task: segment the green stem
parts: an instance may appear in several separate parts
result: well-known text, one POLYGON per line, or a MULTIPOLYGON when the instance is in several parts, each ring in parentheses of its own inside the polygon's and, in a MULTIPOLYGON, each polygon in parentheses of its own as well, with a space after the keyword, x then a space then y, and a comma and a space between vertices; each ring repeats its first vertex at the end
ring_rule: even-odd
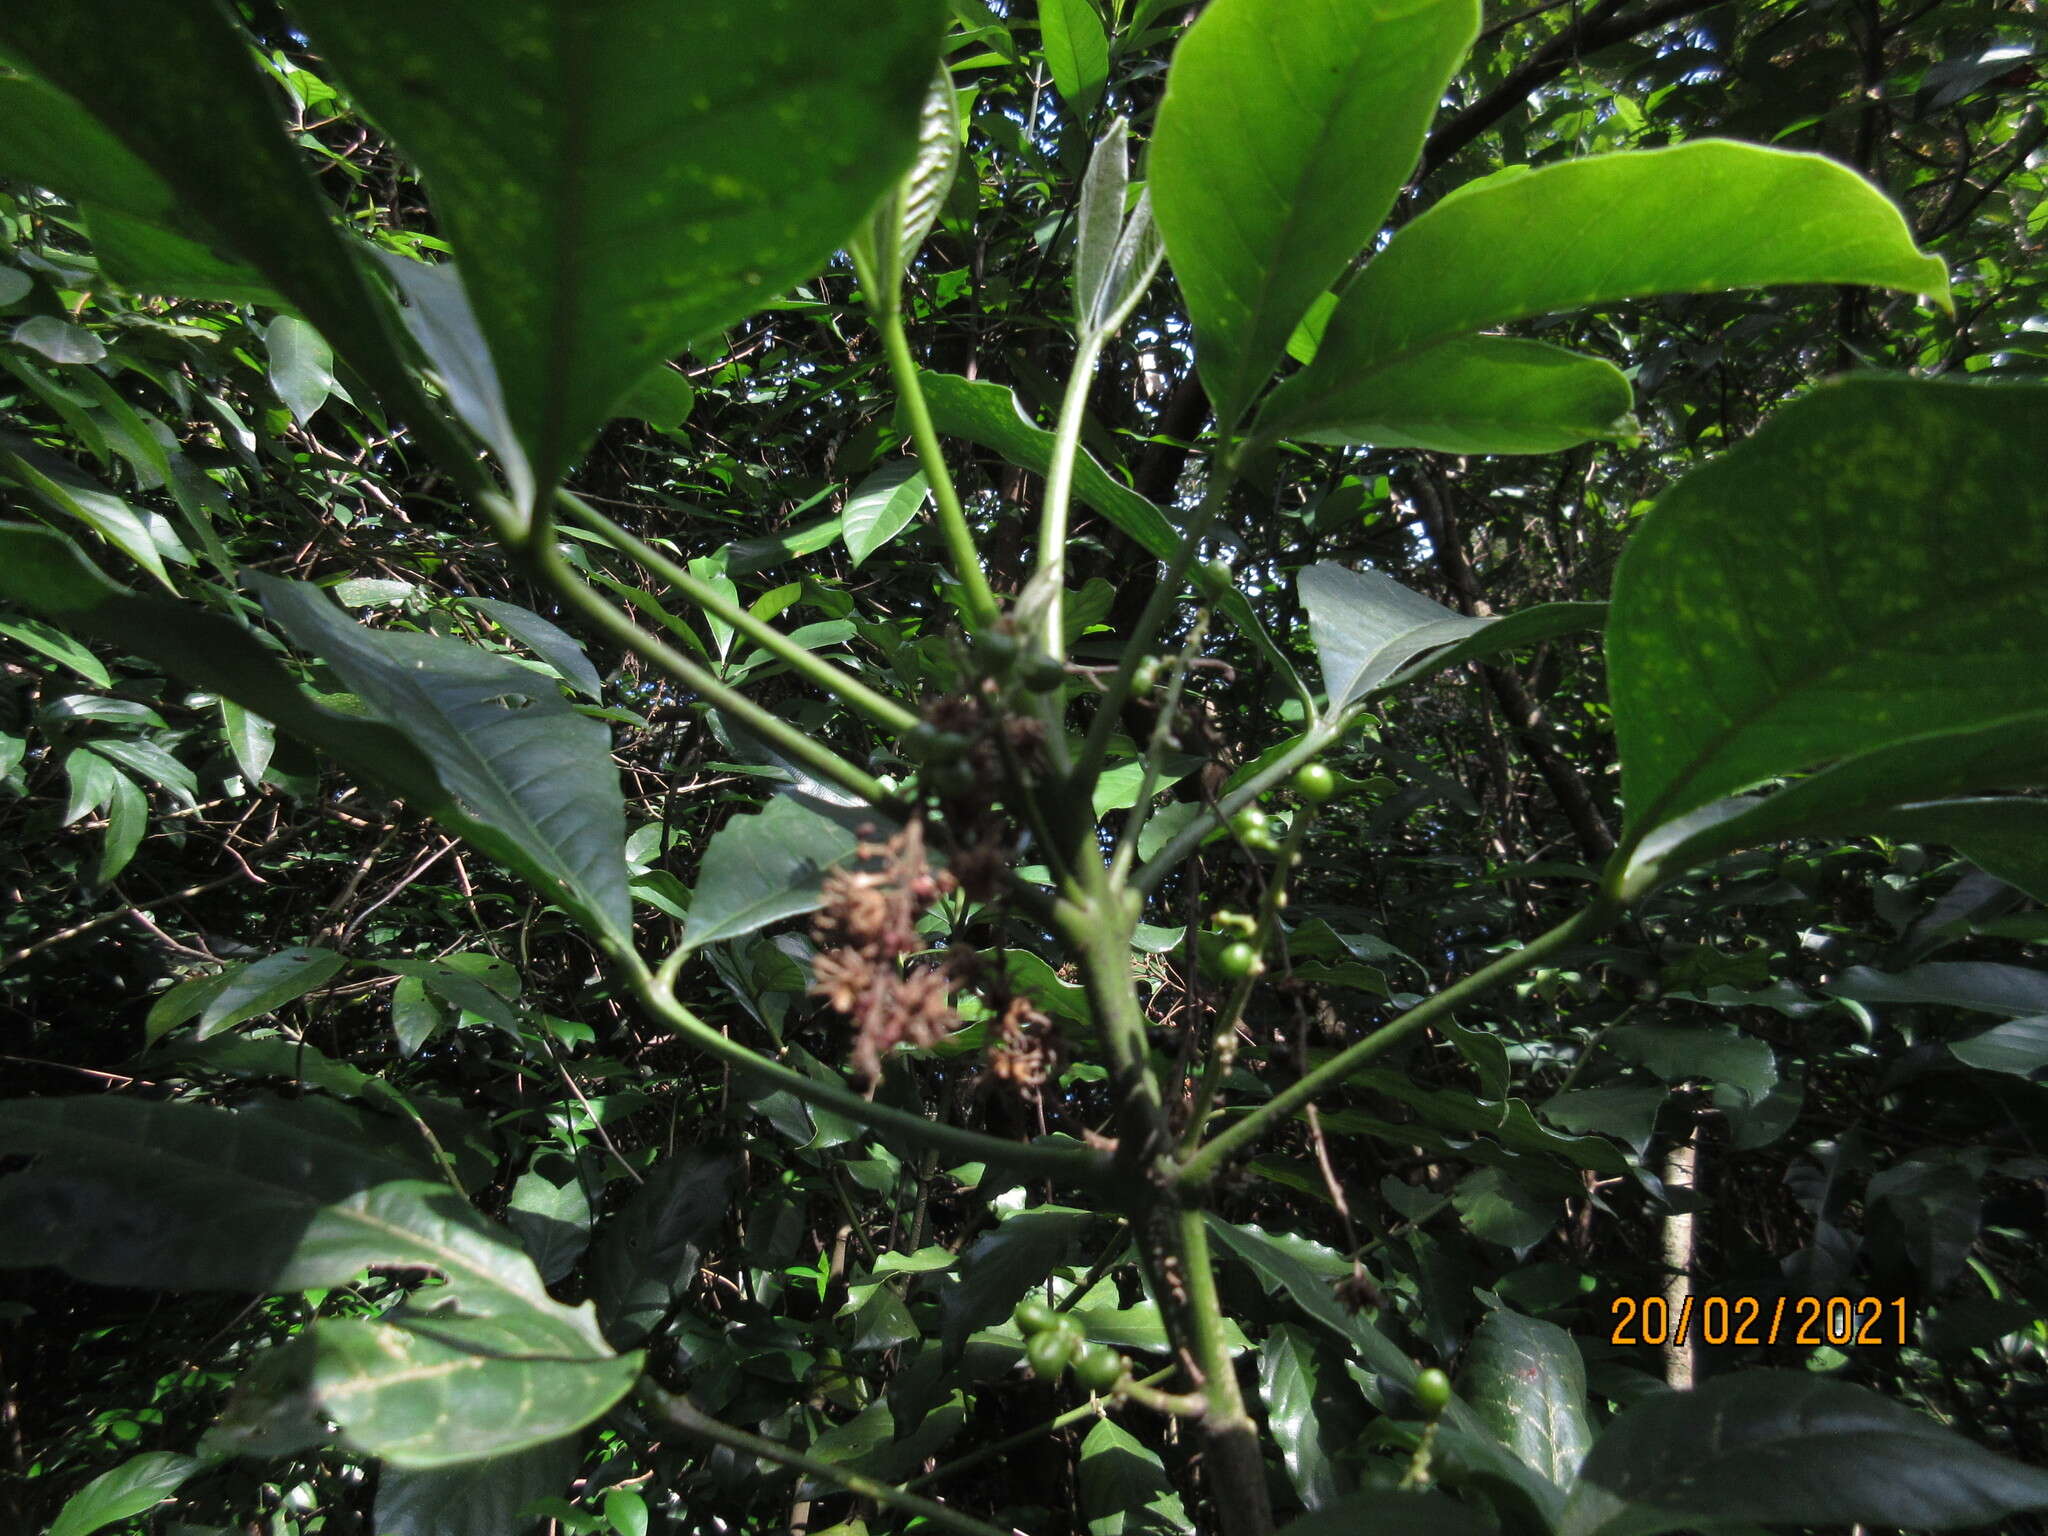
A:
POLYGON ((1236 1058, 1236 1030, 1250 995, 1264 969, 1264 957, 1276 934, 1287 882, 1315 816, 1315 808, 1304 804, 1293 820, 1273 873, 1265 888, 1251 942, 1260 958, 1253 968, 1236 982, 1214 1031, 1182 1141, 1183 1151, 1197 1147, 1210 1109, 1236 1058))
POLYGON ((1217 819, 1197 817, 1136 871, 1129 883, 1140 892, 1149 893, 1216 828, 1304 764, 1318 756, 1343 735, 1354 715, 1318 721, 1292 748, 1223 797, 1217 805, 1217 819))
POLYGON ((1199 655, 1211 613, 1205 604, 1197 612, 1155 721, 1144 758, 1140 788, 1116 847, 1111 864, 1111 884, 1121 886, 1127 883, 1149 818, 1161 763, 1173 737, 1173 728, 1193 660, 1199 655))
POLYGON ((880 1132, 888 1132, 953 1153, 966 1160, 1013 1167, 1030 1175, 1055 1178, 1083 1186, 1095 1186, 1109 1177, 1109 1157, 1088 1149, 1013 1142, 876 1103, 839 1084, 820 1081, 762 1055, 710 1026, 674 997, 673 986, 680 955, 664 965, 659 975, 649 971, 636 955, 622 961, 645 1008, 660 1021, 715 1056, 815 1106, 840 1114, 880 1132))
POLYGON ((674 561, 656 550, 571 493, 562 490, 557 498, 569 513, 682 593, 689 601, 783 661, 804 678, 862 712, 888 729, 905 733, 921 723, 915 711, 872 690, 824 658, 795 641, 674 561))
POLYGON ((956 574, 964 589, 970 618, 977 630, 994 624, 1000 608, 989 586, 973 538, 937 436, 899 311, 893 305, 878 316, 888 360, 912 429, 912 436, 934 496, 940 530, 956 574))
POLYGON ((754 702, 703 667, 645 631, 572 572, 550 542, 530 547, 534 568, 559 597, 614 642, 649 661, 805 767, 876 805, 891 798, 883 786, 871 775, 849 763, 812 736, 754 702))
POLYGON ((1122 663, 1112 676, 1097 709, 1070 781, 1081 794, 1091 793, 1131 690, 1133 674, 1178 600, 1203 536, 1224 506, 1235 472, 1235 459, 1226 459, 1212 476, 1201 503, 1191 515, 1180 542, 1126 642, 1122 663))
POLYGON ((1206 1481, 1217 1509, 1222 1536, 1265 1536, 1272 1531, 1271 1505, 1265 1491, 1263 1462, 1256 1425, 1247 1411, 1229 1352, 1228 1330, 1218 1295, 1208 1241, 1206 1214, 1198 1207, 1186 1206, 1178 1213, 1181 1254, 1187 1277, 1187 1308, 1193 1331, 1192 1347, 1203 1378, 1206 1481))
POLYGON ((938 1502, 818 1458, 781 1443, 740 1430, 700 1412, 688 1399, 667 1392, 643 1377, 638 1394, 642 1403, 665 1421, 686 1432, 747 1454, 808 1474, 857 1495, 917 1515, 941 1527, 970 1536, 1014 1536, 1010 1533, 938 1502))
POLYGON ((1208 1183, 1232 1157, 1249 1148, 1259 1137, 1370 1062, 1385 1049, 1536 965, 1543 960, 1604 930, 1621 914, 1621 905, 1602 898, 1542 935, 1439 992, 1299 1079, 1198 1149, 1183 1162, 1182 1178, 1194 1186, 1208 1183))
POLYGON ((1052 447, 1042 508, 1036 572, 1050 587, 1040 645, 1054 661, 1064 660, 1063 604, 1066 551, 1074 470, 1095 366, 1105 339, 1104 334, 1084 332, 1065 388, 1052 447))

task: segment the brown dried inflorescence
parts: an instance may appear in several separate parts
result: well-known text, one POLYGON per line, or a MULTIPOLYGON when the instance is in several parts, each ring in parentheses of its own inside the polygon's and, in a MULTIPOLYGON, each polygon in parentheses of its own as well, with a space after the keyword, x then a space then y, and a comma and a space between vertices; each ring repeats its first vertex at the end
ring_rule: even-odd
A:
POLYGON ((1033 1098, 1059 1067, 1059 1038, 1050 1018, 1024 995, 1011 995, 993 1029, 986 1053, 987 1065, 995 1077, 1033 1098))
POLYGON ((903 957, 926 947, 916 924, 935 902, 956 887, 953 875, 928 865, 921 823, 914 821, 905 829, 877 842, 873 826, 863 828, 853 867, 831 870, 823 885, 824 904, 814 920, 812 932, 821 949, 814 961, 813 993, 850 1019, 856 1029, 852 1063, 870 1082, 880 1075, 882 1054, 899 1043, 929 1046, 961 1026, 950 999, 973 980, 976 962, 971 950, 955 949, 939 962, 902 968, 903 957))

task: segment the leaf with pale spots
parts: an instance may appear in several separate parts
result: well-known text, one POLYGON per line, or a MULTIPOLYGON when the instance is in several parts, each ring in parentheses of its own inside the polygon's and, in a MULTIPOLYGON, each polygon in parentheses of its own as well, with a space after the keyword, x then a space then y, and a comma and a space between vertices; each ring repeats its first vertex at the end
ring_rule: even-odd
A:
POLYGON ((2048 714, 2048 486, 2048 391, 1862 377, 1827 386, 1784 410, 1752 439, 1667 492, 1634 535, 1617 574, 1606 643, 1628 821, 1622 889, 1630 895, 1718 850, 1823 825, 1838 829, 1909 800, 2039 780, 2044 720, 2048 714), (1832 763, 1827 773, 1759 801, 1724 798, 1832 763))

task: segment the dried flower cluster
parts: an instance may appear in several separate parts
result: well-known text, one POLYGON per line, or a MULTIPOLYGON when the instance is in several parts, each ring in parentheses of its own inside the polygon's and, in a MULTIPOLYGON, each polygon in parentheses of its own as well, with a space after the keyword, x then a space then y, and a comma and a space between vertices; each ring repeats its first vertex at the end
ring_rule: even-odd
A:
POLYGON ((1005 779, 1006 759, 1027 775, 1036 775, 1044 765, 1045 726, 1037 717, 996 711, 992 686, 979 693, 950 694, 930 702, 923 711, 926 724, 937 732, 956 736, 968 742, 955 769, 937 795, 950 839, 952 868, 962 889, 974 900, 984 901, 996 894, 1012 851, 1016 829, 997 809, 998 790, 1005 779))
POLYGON ((951 1001, 955 992, 972 981, 978 963, 971 950, 954 949, 940 963, 902 967, 902 958, 926 946, 916 924, 935 902, 957 887, 952 873, 928 865, 921 822, 878 842, 874 826, 863 827, 852 867, 831 870, 823 885, 824 904, 814 920, 813 935, 821 949, 814 962, 813 992, 854 1023, 853 1065, 870 1082, 880 1075, 882 1054, 900 1042, 927 1047, 961 1026, 951 1001))

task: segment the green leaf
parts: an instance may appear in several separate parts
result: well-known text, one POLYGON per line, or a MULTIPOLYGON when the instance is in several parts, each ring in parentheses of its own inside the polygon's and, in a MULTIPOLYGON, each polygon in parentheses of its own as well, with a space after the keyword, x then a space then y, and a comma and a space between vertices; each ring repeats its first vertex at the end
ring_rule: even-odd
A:
POLYGON ((1555 1198, 1547 1198, 1527 1188, 1509 1172, 1491 1166, 1472 1171, 1460 1180, 1452 1200, 1467 1230, 1483 1240, 1514 1250, 1519 1256, 1542 1240, 1563 1221, 1564 1208, 1555 1198))
POLYGON ((900 303, 900 283, 938 219, 955 180, 962 144, 961 106, 949 73, 943 66, 930 83, 920 116, 917 150, 909 169, 877 206, 865 225, 847 245, 871 304, 881 311, 900 303))
POLYGON ((1309 617, 1311 632, 1323 672, 1329 710, 1332 715, 1360 702, 1420 655, 1467 639, 1484 629, 1488 621, 1465 617, 1405 587, 1378 570, 1355 570, 1329 562, 1304 567, 1297 577, 1297 590, 1309 617))
POLYGON ((447 1015, 428 992, 424 980, 414 976, 401 976, 394 986, 390 1006, 393 1035, 401 1056, 410 1057, 416 1054, 422 1045, 447 1023, 447 1015))
POLYGON ((288 309, 287 301, 251 267, 225 254, 202 234, 88 202, 85 212, 95 251, 103 271, 121 287, 133 293, 180 297, 273 309, 288 309))
POLYGON ((121 1465, 96 1477, 66 1501, 45 1536, 88 1536, 106 1526, 144 1513, 171 1496, 187 1479, 210 1464, 204 1459, 158 1451, 132 1457, 121 1465))
POLYGON ((486 613, 511 635, 544 660, 578 693, 594 701, 602 695, 603 682, 578 641, 552 622, 516 604, 499 600, 472 597, 467 600, 469 605, 486 613))
POLYGON ((291 316, 280 316, 272 320, 263 332, 268 354, 270 384, 296 421, 303 427, 335 391, 332 351, 318 332, 304 321, 291 316))
POLYGON ((737 1156, 684 1150, 655 1168, 626 1204, 606 1220, 592 1258, 590 1289, 606 1334, 622 1347, 638 1346, 696 1278, 701 1250, 722 1226, 730 1210, 739 1172, 737 1156))
POLYGON ((379 1472, 375 1505, 375 1529, 379 1536, 523 1536, 539 1527, 539 1518, 519 1520, 519 1512, 536 1501, 564 1494, 574 1482, 580 1460, 580 1436, 570 1435, 551 1443, 521 1452, 423 1472, 389 1465, 379 1472))
MULTIPOLYGON (((2008 735, 2026 762, 2048 706, 2048 613, 2036 599, 2048 559, 2048 391, 1858 377, 1824 387, 1780 413, 1753 438, 1668 491, 1632 537, 1616 577, 1607 644, 1631 849, 1653 831, 1739 790, 1822 763, 1892 750, 1871 780, 1792 802, 1806 819, 1837 826, 1844 805, 1897 804, 1999 780, 1998 748, 2008 735)), ((1729 846, 1729 823, 1752 807, 1739 801, 1668 832, 1668 843, 1642 848, 1624 886, 1632 895, 1702 847, 1729 846)))
POLYGON ((317 588, 256 573, 248 575, 272 616, 431 759, 441 783, 478 821, 499 833, 499 841, 547 892, 613 943, 630 943, 631 917, 624 852, 624 807, 606 727, 577 713, 552 685, 540 685, 526 667, 439 636, 366 630, 347 619, 317 588))
POLYGON ((929 483, 918 460, 909 458, 891 461, 869 475, 849 496, 841 513, 841 535, 856 570, 872 554, 896 537, 912 520, 929 497, 929 483))
POLYGON ((52 316, 33 316, 16 323, 11 330, 11 339, 16 344, 38 353, 49 362, 60 365, 79 365, 96 363, 108 356, 105 344, 89 330, 52 316))
POLYGON ((274 753, 275 729, 271 722, 231 699, 223 698, 220 702, 226 739, 237 766, 245 782, 252 790, 261 783, 274 753))
MULTIPOLYGON (((0 633, 70 669, 100 688, 111 688, 112 681, 103 664, 77 641, 41 621, 26 618, 0 619, 0 633)), ((13 530, 0 527, 0 535, 13 530)))
POLYGON ((1458 1376, 1458 1389, 1480 1420, 1528 1467, 1555 1484, 1569 1486, 1593 1441, 1586 1408, 1584 1367, 1575 1341, 1558 1326, 1502 1309, 1487 1313, 1463 1353, 1458 1376))
POLYGON ((254 1018, 274 1012, 285 1004, 326 984, 346 963, 339 954, 324 948, 292 947, 236 969, 222 987, 212 993, 200 1014, 194 1038, 202 1040, 254 1018))
POLYGON ((637 419, 662 432, 675 433, 685 424, 694 407, 696 393, 687 376, 671 367, 658 366, 637 382, 618 408, 617 415, 637 419))
POLYGON ((1948 1042, 1948 1048, 1955 1057, 1970 1066, 2031 1078, 2048 1066, 2048 1014, 2012 1020, 1965 1038, 1948 1042))
POLYGON ((1349 1265, 1303 1239, 1280 1239, 1255 1226, 1231 1225, 1211 1215, 1208 1219, 1210 1230, 1232 1254, 1249 1266, 1267 1291, 1284 1290, 1298 1308, 1348 1342, 1368 1367, 1405 1385, 1412 1381, 1417 1368, 1393 1342, 1362 1317, 1348 1312, 1337 1300, 1331 1282, 1349 1272, 1349 1265), (1304 1248, 1328 1260, 1320 1273, 1304 1258, 1304 1248))
POLYGON ((1098 108, 1108 79, 1109 59, 1108 38, 1094 0, 1041 0, 1039 10, 1042 50, 1057 90, 1076 122, 1086 125, 1098 108))
POLYGON ((1899 840, 1950 845, 1982 869, 2041 902, 2048 903, 2048 800, 2009 796, 1936 801, 1901 806, 1885 813, 1873 826, 1873 831, 1899 840))
POLYGON ((1624 1025, 1610 1030, 1601 1038, 1608 1047, 1627 1059, 1639 1062, 1669 1085, 1700 1078, 1738 1090, 1755 1104, 1767 1096, 1779 1080, 1774 1053, 1769 1042, 1745 1035, 1732 1025, 1645 1025, 1624 1025))
POLYGON ((1852 966, 1822 988, 1830 994, 1866 1004, 1928 1004, 2016 1016, 2048 1012, 2048 973, 2026 967, 1979 961, 1925 963, 1897 973, 1885 973, 1866 966, 1852 966))
POLYGON ((843 813, 797 793, 777 794, 761 812, 734 816, 712 837, 703 857, 683 941, 689 949, 734 938, 817 908, 826 867, 852 854, 857 840, 843 813))
POLYGON ((1336 1423, 1330 1422, 1331 1439, 1324 1441, 1325 1405, 1319 1405, 1314 1340, 1303 1330, 1287 1323, 1273 1327, 1259 1349, 1259 1386, 1272 1436, 1279 1448, 1291 1482, 1306 1508, 1317 1510, 1334 1501, 1345 1488, 1334 1458, 1346 1448, 1336 1440, 1336 1423))
POLYGON ((1161 232, 1195 327, 1199 369, 1223 429, 1232 429, 1281 356, 1299 320, 1375 235, 1415 166, 1446 85, 1477 34, 1480 8, 1470 0, 1214 0, 1182 40, 1171 66, 1150 152, 1150 187, 1161 232))
POLYGON ((1303 441, 1427 449, 1456 454, 1536 454, 1557 452, 1589 440, 1632 439, 1640 434, 1632 416, 1633 394, 1628 378, 1609 362, 1542 343, 1494 336, 1471 336, 1445 341, 1372 372, 1341 396, 1341 415, 1326 410, 1310 426, 1287 435, 1303 441))
POLYGON ((942 1337, 948 1354, 957 1352, 972 1333, 1003 1321, 1026 1293, 1041 1285, 1052 1268, 1070 1261, 1084 1233, 1097 1221, 1096 1213, 1046 1205, 1005 1217, 995 1229, 977 1236, 960 1257, 960 1282, 942 1293, 942 1337))
POLYGON ((107 828, 93 873, 93 884, 104 887, 109 884, 127 867, 148 829, 149 807, 143 791, 127 775, 116 772, 111 777, 107 828))
POLYGON ((1180 1536, 1192 1536, 1195 1529, 1157 1454, 1112 1420, 1101 1418, 1082 1443, 1078 1468, 1080 1501, 1089 1536, 1138 1536, 1142 1533, 1176 1533, 1180 1536))
POLYGON ((459 1316, 407 1308, 374 1321, 322 1319, 315 1328, 312 1390, 323 1414, 342 1424, 345 1443, 396 1466, 430 1469, 532 1449, 575 1431, 604 1413, 633 1387, 642 1366, 638 1353, 614 1357, 554 1316, 564 1310, 550 1303, 508 1308, 489 1316, 459 1316))
POLYGON ((2014 1512, 2048 1508, 2048 1472, 2003 1459, 1914 1412, 1857 1387, 1804 1373, 1751 1369, 1711 1380, 1695 1390, 1653 1396, 1624 1411, 1602 1434, 1571 1493, 1558 1536, 1642 1536, 1706 1524, 1843 1525, 1859 1522, 1914 1530, 1989 1525, 2014 1512))
POLYGON ((1112 261, 1124 228, 1126 196, 1129 178, 1129 141, 1128 120, 1119 116, 1096 143, 1081 183, 1077 212, 1072 284, 1078 328, 1085 332, 1109 290, 1112 261))
POLYGON ((1271 438, 1336 431, 1380 390, 1379 373, 1448 341, 1507 322, 1645 296, 1798 283, 1854 283, 1928 294, 1948 304, 1944 264, 1915 250, 1905 219, 1883 194, 1849 169, 1829 158, 1724 141, 1701 141, 1669 148, 1611 154, 1488 179, 1452 194, 1399 230, 1339 299, 1310 366, 1276 392, 1259 422, 1258 435, 1271 438))
POLYGON ((182 562, 190 558, 162 518, 152 512, 140 511, 119 497, 90 482, 66 464, 29 447, 11 434, 0 433, 0 469, 44 504, 87 525, 156 578, 167 589, 173 588, 164 562, 166 547, 182 562))
POLYGON ((941 31, 939 0, 911 0, 879 10, 856 0, 711 0, 686 7, 641 0, 594 9, 573 0, 508 7, 489 0, 456 0, 424 11, 401 0, 304 0, 295 11, 354 98, 422 170, 497 370, 507 414, 531 464, 534 495, 545 495, 642 377, 693 339, 742 318, 820 267, 909 162, 941 31))

